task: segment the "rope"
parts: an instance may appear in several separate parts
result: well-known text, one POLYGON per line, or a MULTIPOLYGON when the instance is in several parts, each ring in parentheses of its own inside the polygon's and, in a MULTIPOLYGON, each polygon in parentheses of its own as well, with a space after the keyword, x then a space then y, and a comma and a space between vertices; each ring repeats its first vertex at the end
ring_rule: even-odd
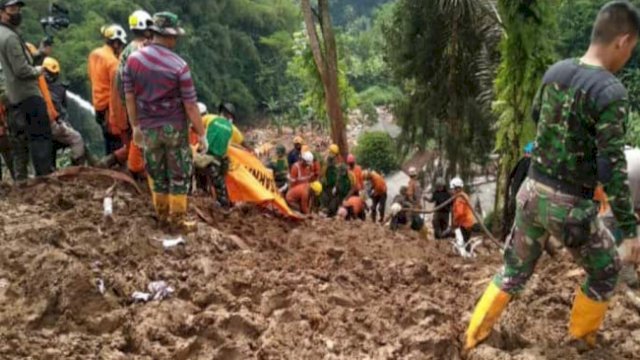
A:
POLYGON ((456 199, 460 197, 468 204, 472 212, 478 223, 483 231, 493 243, 497 246, 502 249, 503 246, 484 225, 483 219, 479 216, 475 210, 468 201, 468 197, 464 194, 458 194, 453 196, 449 199, 440 205, 436 207, 432 210, 427 210, 411 208, 403 208, 402 211, 418 214, 432 214, 444 208, 452 203, 456 199))

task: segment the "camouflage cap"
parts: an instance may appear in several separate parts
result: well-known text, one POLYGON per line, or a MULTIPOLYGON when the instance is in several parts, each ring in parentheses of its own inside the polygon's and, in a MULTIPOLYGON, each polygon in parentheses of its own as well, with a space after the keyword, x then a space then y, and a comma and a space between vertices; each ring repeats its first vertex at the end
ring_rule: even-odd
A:
POLYGON ((160 12, 153 15, 153 25, 149 27, 150 30, 161 35, 170 36, 181 36, 186 34, 185 30, 179 26, 180 24, 178 16, 176 14, 169 12, 160 12))

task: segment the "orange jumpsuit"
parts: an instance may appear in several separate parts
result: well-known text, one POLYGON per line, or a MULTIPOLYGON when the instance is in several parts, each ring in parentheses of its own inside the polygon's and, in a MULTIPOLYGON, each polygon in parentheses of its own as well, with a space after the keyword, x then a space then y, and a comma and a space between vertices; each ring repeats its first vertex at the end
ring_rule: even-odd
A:
POLYGON ((386 183, 384 179, 381 175, 376 172, 372 172, 370 176, 371 178, 371 182, 374 196, 379 196, 386 193, 387 191, 387 187, 386 183))
POLYGON ((360 191, 364 190, 364 180, 363 171, 360 165, 355 165, 352 171, 355 177, 355 184, 356 190, 360 191))
POLYGON ((346 208, 350 211, 350 216, 364 220, 365 218, 365 205, 364 201, 361 197, 357 196, 352 196, 345 200, 342 206, 346 208))
POLYGON ((310 184, 308 183, 301 183, 289 189, 286 195, 286 201, 290 206, 299 208, 301 213, 306 214, 310 214, 310 201, 311 197, 310 184))
POLYGON ((305 164, 302 160, 297 162, 291 168, 290 174, 289 176, 292 188, 299 184, 305 183, 309 183, 313 180, 314 174, 313 167, 305 164))
POLYGON ((460 227, 467 230, 471 229, 476 223, 470 204, 464 199, 469 197, 465 195, 456 198, 453 203, 453 220, 454 226, 460 227))
POLYGON ((112 87, 115 77, 113 76, 117 70, 119 62, 113 50, 110 46, 105 44, 105 45, 92 51, 89 56, 88 61, 88 73, 91 84, 93 105, 96 111, 103 111, 109 108, 112 87))

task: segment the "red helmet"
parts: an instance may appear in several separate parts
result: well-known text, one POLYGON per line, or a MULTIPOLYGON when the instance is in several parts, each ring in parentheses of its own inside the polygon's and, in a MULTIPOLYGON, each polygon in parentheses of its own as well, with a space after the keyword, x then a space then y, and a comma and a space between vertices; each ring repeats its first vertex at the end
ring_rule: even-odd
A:
POLYGON ((353 154, 349 154, 347 158, 347 163, 350 164, 355 164, 356 160, 354 155, 353 154))

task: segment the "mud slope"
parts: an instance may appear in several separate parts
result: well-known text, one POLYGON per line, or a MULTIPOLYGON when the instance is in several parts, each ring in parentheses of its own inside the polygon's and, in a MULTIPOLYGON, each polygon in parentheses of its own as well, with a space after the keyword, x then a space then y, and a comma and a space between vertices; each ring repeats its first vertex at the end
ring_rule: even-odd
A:
MULTIPOLYGON (((74 180, 63 182, 53 181, 24 190, 0 189, 0 359, 416 359, 461 359, 461 339, 473 305, 500 262, 496 250, 485 251, 478 260, 466 261, 455 257, 447 243, 422 240, 411 234, 394 234, 372 224, 343 224, 320 219, 296 225, 245 208, 224 216, 210 209, 203 198, 194 202, 217 223, 216 229, 200 222, 197 232, 189 236, 185 247, 163 250, 147 198, 135 196, 124 184, 117 188, 114 225, 107 225, 102 218, 102 196, 112 182, 95 179, 74 180), (172 297, 159 302, 133 303, 130 297, 135 290, 145 290, 149 281, 164 280, 176 289, 172 297), (104 294, 100 293, 98 283, 104 283, 104 294)), ((581 278, 567 258, 543 260, 525 295, 510 307, 492 339, 467 357, 471 359, 635 359, 640 349, 640 316, 626 299, 618 296, 607 319, 598 350, 580 353, 564 334, 573 290, 581 278)))

